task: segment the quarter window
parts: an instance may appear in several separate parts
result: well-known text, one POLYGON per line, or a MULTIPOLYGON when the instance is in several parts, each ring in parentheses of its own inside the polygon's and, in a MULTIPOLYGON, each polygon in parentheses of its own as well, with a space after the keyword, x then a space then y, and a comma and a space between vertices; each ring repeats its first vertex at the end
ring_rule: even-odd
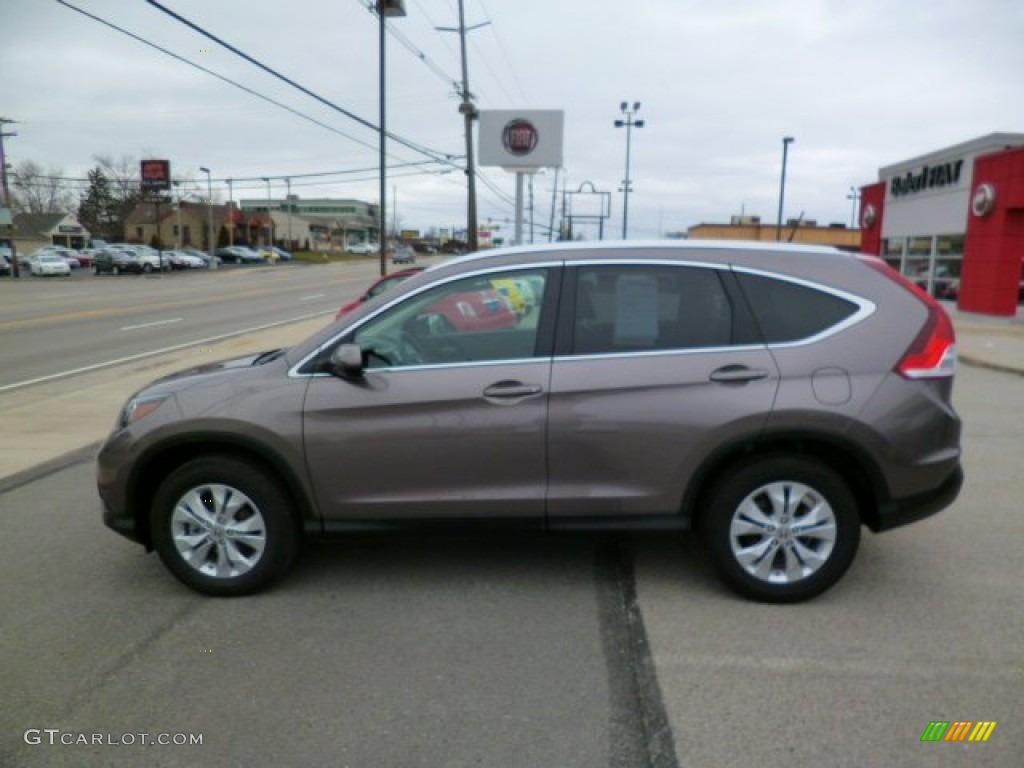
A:
POLYGON ((373 368, 500 361, 532 358, 537 355, 538 335, 548 274, 546 268, 525 271, 489 273, 446 283, 416 295, 371 320, 356 331, 353 341, 363 349, 367 368, 373 368))
POLYGON ((780 343, 796 341, 814 336, 838 324, 856 312, 858 308, 853 302, 811 287, 769 277, 741 272, 736 275, 760 326, 766 343, 780 343))
POLYGON ((598 354, 729 346, 732 342, 733 316, 731 304, 716 270, 706 268, 647 265, 611 265, 579 268, 577 274, 573 343, 573 354, 598 354))

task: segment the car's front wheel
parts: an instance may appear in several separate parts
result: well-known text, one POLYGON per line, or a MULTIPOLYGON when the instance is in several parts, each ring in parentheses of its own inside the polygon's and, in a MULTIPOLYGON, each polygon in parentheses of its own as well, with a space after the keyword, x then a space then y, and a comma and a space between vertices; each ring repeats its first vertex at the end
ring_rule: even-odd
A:
POLYGON ((297 552, 299 535, 291 504, 286 493, 263 469, 242 460, 226 456, 211 456, 192 460, 171 473, 161 485, 155 497, 151 513, 151 528, 154 547, 169 570, 187 586, 209 595, 232 596, 254 593, 266 587, 288 570, 297 552))
POLYGON ((710 491, 701 527, 715 567, 724 581, 740 594, 760 601, 779 603, 796 602, 814 597, 835 584, 850 567, 859 545, 861 524, 855 500, 843 479, 822 463, 805 457, 787 456, 765 456, 738 466, 719 478, 710 491))

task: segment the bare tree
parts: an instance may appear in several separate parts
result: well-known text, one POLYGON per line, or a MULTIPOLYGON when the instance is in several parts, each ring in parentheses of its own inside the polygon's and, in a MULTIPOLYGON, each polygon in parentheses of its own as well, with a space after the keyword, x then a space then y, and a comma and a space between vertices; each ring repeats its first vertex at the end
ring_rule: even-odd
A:
POLYGON ((65 213, 71 210, 73 206, 72 195, 64 178, 62 169, 51 168, 47 172, 38 164, 29 159, 20 163, 14 171, 13 178, 14 191, 12 205, 16 213, 44 214, 49 213, 65 213))
POLYGON ((109 197, 107 205, 107 225, 112 235, 117 237, 124 236, 124 222, 142 199, 139 160, 127 154, 116 160, 111 155, 94 155, 93 159, 97 165, 96 169, 106 180, 107 193, 109 197))

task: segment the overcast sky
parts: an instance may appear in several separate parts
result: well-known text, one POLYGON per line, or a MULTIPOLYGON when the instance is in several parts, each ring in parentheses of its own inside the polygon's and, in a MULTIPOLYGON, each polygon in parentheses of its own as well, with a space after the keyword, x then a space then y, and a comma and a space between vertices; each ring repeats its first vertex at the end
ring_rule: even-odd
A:
MULTIPOLYGON (((465 0, 467 26, 490 22, 469 34, 469 82, 480 109, 559 109, 565 112, 563 178, 573 190, 585 181, 614 194, 605 236, 621 234, 626 131, 614 127, 621 101, 639 102, 644 128, 633 130, 629 237, 652 237, 745 212, 773 223, 778 203, 783 137, 791 135, 784 216, 850 224, 849 188, 874 181, 880 167, 997 131, 1024 132, 1024 4, 1019 0, 651 0, 465 0)), ((10 165, 27 160, 83 178, 98 155, 169 158, 174 176, 206 186, 200 165, 212 169, 216 197, 227 199, 226 179, 272 177, 272 195, 283 196, 285 175, 298 195, 378 199, 376 133, 277 80, 142 0, 74 0, 70 3, 303 114, 291 113, 50 0, 0 0, 0 116, 19 121, 6 145, 10 165), (302 178, 327 171, 348 175, 302 178)), ((378 105, 378 27, 362 0, 160 0, 164 5, 337 105, 376 125, 378 105)), ((434 28, 458 24, 458 0, 406 0, 407 17, 392 21, 388 44, 388 130, 439 153, 464 155, 463 123, 453 82, 461 78, 457 35, 434 28)), ((389 195, 393 186, 401 228, 460 227, 465 223, 465 176, 400 165, 425 161, 424 155, 390 141, 389 195)), ((504 222, 513 216, 514 175, 487 167, 479 191, 480 220, 504 222)), ((555 172, 547 171, 534 179, 535 221, 548 223, 555 172)), ((266 196, 266 184, 235 181, 234 198, 266 196)))

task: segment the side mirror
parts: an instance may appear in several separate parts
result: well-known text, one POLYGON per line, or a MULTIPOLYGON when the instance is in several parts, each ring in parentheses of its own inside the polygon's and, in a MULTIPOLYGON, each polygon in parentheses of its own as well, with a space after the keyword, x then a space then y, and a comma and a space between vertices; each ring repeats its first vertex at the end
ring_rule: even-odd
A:
POLYGON ((363 352, 360 346, 356 344, 340 344, 333 352, 330 359, 332 372, 342 378, 354 379, 363 377, 364 365, 364 359, 363 352))

